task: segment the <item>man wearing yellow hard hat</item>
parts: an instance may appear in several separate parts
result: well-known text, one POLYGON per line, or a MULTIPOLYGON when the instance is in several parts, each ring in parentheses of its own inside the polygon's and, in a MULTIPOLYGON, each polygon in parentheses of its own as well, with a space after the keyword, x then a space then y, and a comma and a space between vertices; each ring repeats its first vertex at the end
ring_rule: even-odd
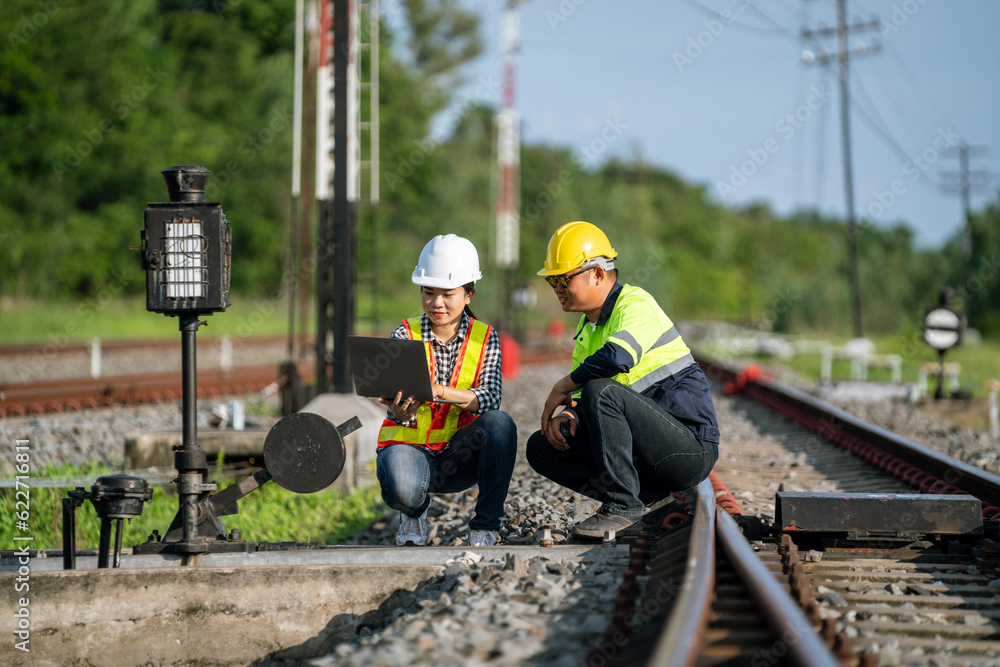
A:
POLYGON ((600 510, 574 527, 577 536, 601 538, 607 530, 622 530, 640 521, 649 507, 676 491, 694 486, 707 477, 718 457, 719 429, 708 382, 678 332, 651 295, 640 288, 617 282, 616 253, 605 234, 593 224, 576 220, 560 227, 549 240, 543 269, 538 272, 551 285, 563 311, 583 313, 575 338, 571 372, 554 384, 543 406, 540 429, 527 440, 527 460, 536 472, 568 488, 602 502, 600 510))

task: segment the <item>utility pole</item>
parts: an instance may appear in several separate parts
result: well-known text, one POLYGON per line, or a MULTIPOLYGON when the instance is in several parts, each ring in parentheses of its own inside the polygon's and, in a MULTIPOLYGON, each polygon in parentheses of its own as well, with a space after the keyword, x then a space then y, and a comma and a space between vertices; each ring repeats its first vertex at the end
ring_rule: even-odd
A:
POLYGON ((817 62, 825 65, 836 57, 838 78, 840 83, 840 103, 845 195, 848 225, 848 236, 850 256, 850 281, 851 285, 854 335, 859 338, 864 336, 858 250, 859 237, 854 202, 850 128, 848 67, 850 55, 879 50, 879 45, 852 50, 847 47, 847 37, 850 32, 868 29, 879 29, 880 23, 876 16, 869 22, 857 22, 851 25, 846 24, 846 0, 837 0, 837 26, 833 28, 822 28, 815 30, 802 30, 802 36, 807 39, 834 36, 836 53, 832 55, 824 48, 818 56, 809 51, 802 53, 806 63, 817 62))
MULTIPOLYGON (((961 197, 964 226, 963 231, 962 247, 964 267, 963 284, 967 287, 972 276, 972 239, 970 197, 972 191, 983 191, 989 186, 992 174, 985 170, 969 171, 969 155, 980 156, 988 154, 988 147, 984 145, 971 146, 963 140, 959 145, 946 151, 952 153, 957 151, 960 164, 959 170, 942 172, 942 181, 940 187, 947 192, 958 193, 961 197)), ((965 294, 965 320, 971 327, 971 295, 965 294)))

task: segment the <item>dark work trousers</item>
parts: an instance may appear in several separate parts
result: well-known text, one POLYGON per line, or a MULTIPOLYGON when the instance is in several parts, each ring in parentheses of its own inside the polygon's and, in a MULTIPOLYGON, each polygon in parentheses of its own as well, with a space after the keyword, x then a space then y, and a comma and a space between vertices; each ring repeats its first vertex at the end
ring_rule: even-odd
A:
POLYGON ((376 474, 380 483, 383 499, 387 505, 412 517, 419 517, 428 508, 431 493, 455 493, 478 485, 479 492, 474 515, 469 524, 472 529, 498 531, 501 527, 505 503, 517 453, 516 425, 506 412, 494 410, 483 414, 457 432, 446 447, 438 451, 402 443, 387 445, 377 450, 376 474))
POLYGON ((526 445, 526 458, 536 472, 579 493, 602 502, 601 513, 640 517, 645 511, 645 507, 673 492, 694 486, 707 477, 718 457, 718 444, 698 440, 692 432, 652 400, 611 379, 596 379, 586 383, 574 410, 579 418, 577 434, 568 438, 569 450, 559 450, 553 447, 540 430, 531 435, 526 445))

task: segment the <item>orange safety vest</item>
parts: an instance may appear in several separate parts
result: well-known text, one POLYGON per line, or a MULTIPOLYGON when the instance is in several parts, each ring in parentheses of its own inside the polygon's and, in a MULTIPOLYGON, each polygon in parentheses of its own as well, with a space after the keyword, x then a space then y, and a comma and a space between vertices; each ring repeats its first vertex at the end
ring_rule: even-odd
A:
MULTIPOLYGON (((444 448, 456 432, 473 421, 477 416, 454 404, 426 402, 416 410, 416 425, 402 426, 387 418, 383 421, 378 440, 378 448, 392 444, 401 443, 427 447, 436 451, 444 448)), ((491 326, 470 318, 468 330, 457 357, 448 386, 464 389, 470 389, 478 386, 479 378, 486 355, 486 345, 492 330, 491 326)), ((420 329, 420 316, 402 322, 410 340, 422 340, 420 329)), ((436 376, 432 344, 429 340, 424 344, 432 381, 436 376)))

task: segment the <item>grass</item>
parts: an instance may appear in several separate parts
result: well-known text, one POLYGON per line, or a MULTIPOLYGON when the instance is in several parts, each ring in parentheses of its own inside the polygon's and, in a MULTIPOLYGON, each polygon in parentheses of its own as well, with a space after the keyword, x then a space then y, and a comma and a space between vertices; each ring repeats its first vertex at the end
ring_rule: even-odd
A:
MULTIPOLYGON (((987 380, 1000 378, 1000 342, 985 339, 981 344, 960 346, 948 351, 945 357, 946 364, 954 362, 960 365, 959 380, 960 388, 971 392, 974 397, 981 398, 988 396, 984 386, 987 380)), ((921 366, 925 364, 938 364, 938 352, 911 336, 898 335, 893 337, 885 336, 873 339, 878 354, 895 354, 901 357, 901 382, 918 382, 921 366)), ((821 359, 818 354, 807 355, 798 355, 794 358, 777 362, 814 381, 819 382, 821 359)), ((835 359, 832 364, 832 377, 834 381, 851 379, 850 360, 835 359)), ((891 380, 891 372, 889 368, 870 367, 868 373, 868 381, 887 382, 891 380)), ((935 373, 930 373, 928 379, 928 390, 933 393, 937 382, 935 373)))
MULTIPOLYGON (((0 299, 0 343, 53 343, 57 345, 88 341, 95 337, 105 340, 155 339, 160 340, 180 339, 178 319, 146 311, 144 296, 129 296, 102 300, 98 297, 76 302, 0 299)), ((288 334, 288 305, 286 301, 273 301, 268 298, 231 294, 232 305, 225 312, 203 317, 208 325, 199 330, 199 337, 217 338, 224 334, 242 338, 250 336, 283 336, 288 334)), ((403 318, 421 313, 419 294, 412 285, 400 293, 385 294, 381 297, 379 330, 372 335, 387 335, 403 318)), ((478 297, 473 303, 474 311, 491 324, 497 318, 490 317, 491 303, 478 297)), ((357 319, 359 327, 369 326, 366 312, 367 294, 358 305, 357 319)), ((311 337, 315 335, 315 308, 310 301, 306 334, 311 337)), ((542 327, 552 316, 536 314, 530 322, 542 327)), ((566 320, 569 328, 575 317, 566 320)), ((296 329, 300 325, 296 315, 296 329)))
MULTIPOLYGON (((984 386, 988 380, 1000 378, 1000 340, 986 339, 977 344, 964 344, 948 351, 945 357, 946 363, 959 363, 959 388, 970 392, 974 398, 985 398, 988 394, 984 386)), ((936 367, 938 362, 938 352, 923 343, 919 331, 903 334, 873 336, 872 340, 878 355, 899 355, 901 359, 901 382, 908 383, 918 381, 921 367, 928 364, 935 367, 928 369, 928 392, 933 393, 937 385, 936 367)), ((787 367, 812 382, 819 382, 821 369, 821 355, 817 353, 798 354, 790 359, 762 356, 757 357, 766 365, 787 367)), ((852 380, 850 359, 833 359, 831 370, 832 380, 852 380)), ((867 377, 870 382, 888 382, 893 378, 890 368, 869 367, 867 377)), ((809 340, 825 340, 836 347, 843 345, 847 339, 829 338, 814 333, 809 340)), ((706 352, 719 354, 719 351, 706 348, 706 352)), ((949 381, 946 375, 946 390, 949 381)))
MULTIPOLYGON (((367 486, 347 496, 330 489, 312 494, 296 494, 269 483, 240 500, 238 514, 220 518, 226 530, 239 529, 244 540, 251 542, 313 542, 333 544, 365 527, 385 513, 378 486, 367 486)), ((28 531, 16 530, 14 523, 15 512, 25 511, 23 496, 18 497, 14 489, 0 489, 0 514, 10 520, 0 523, 0 543, 5 548, 13 548, 25 543, 12 541, 15 535, 33 537, 30 549, 62 549, 62 519, 61 500, 66 497, 68 489, 32 487, 32 481, 48 477, 82 476, 94 479, 98 476, 117 472, 93 466, 83 468, 65 465, 48 467, 29 477, 28 531)), ((177 496, 166 494, 165 487, 154 487, 152 500, 144 504, 142 515, 124 524, 123 546, 131 546, 144 542, 153 529, 164 535, 178 508, 177 496)), ((100 521, 89 501, 77 510, 77 548, 98 548, 100 521)), ((219 484, 220 490, 229 484, 219 484)))
MULTIPOLYGON (((95 337, 106 339, 165 339, 178 338, 179 319, 146 311, 144 297, 118 297, 105 303, 95 298, 80 302, 6 301, 0 305, 0 342, 7 343, 29 342, 51 342, 58 345, 70 342, 87 341, 95 337)), ((287 335, 287 303, 267 299, 233 296, 232 305, 226 312, 204 317, 209 324, 199 331, 210 338, 226 334, 243 337, 250 335, 287 335)), ((311 318, 309 325, 311 332, 314 325, 311 318)))

